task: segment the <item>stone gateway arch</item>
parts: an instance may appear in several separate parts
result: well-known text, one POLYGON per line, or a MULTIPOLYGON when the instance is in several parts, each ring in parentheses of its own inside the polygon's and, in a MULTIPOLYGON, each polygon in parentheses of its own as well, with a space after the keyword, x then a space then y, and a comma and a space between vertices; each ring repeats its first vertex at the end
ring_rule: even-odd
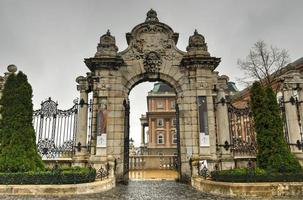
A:
POLYGON ((78 125, 76 137, 76 144, 81 147, 74 158, 76 163, 90 163, 97 167, 108 163, 115 168, 115 175, 118 180, 127 179, 128 166, 129 114, 128 96, 132 88, 143 81, 162 81, 170 85, 176 91, 178 135, 179 162, 181 178, 190 178, 191 174, 196 172, 197 160, 208 160, 208 168, 213 169, 219 160, 222 168, 230 168, 234 163, 229 149, 221 148, 218 155, 218 147, 224 146, 224 143, 230 144, 227 107, 225 103, 225 93, 228 81, 228 76, 220 76, 215 70, 220 62, 220 58, 211 56, 207 48, 207 44, 204 37, 196 31, 190 36, 186 52, 177 49, 178 35, 171 27, 159 21, 157 14, 153 9, 147 12, 146 21, 134 27, 130 33, 125 33, 128 47, 119 53, 115 40, 109 31, 100 38, 96 53, 93 57, 85 59, 85 63, 90 71, 86 76, 77 77, 78 88, 80 95, 80 103, 78 125), (91 105, 92 113, 91 123, 87 120, 89 105, 91 105), (91 126, 91 135, 87 141, 87 126, 91 126), (88 102, 88 95, 91 91, 92 95, 92 103, 88 102))

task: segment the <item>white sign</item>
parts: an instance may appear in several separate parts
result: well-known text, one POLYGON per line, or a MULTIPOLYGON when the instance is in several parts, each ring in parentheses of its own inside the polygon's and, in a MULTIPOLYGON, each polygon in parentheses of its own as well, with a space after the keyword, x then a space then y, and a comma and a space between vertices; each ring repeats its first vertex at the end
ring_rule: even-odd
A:
POLYGON ((187 147, 187 155, 189 159, 192 155, 192 150, 193 152, 192 147, 187 147))
POLYGON ((209 135, 207 135, 203 132, 201 132, 200 135, 200 141, 199 139, 200 143, 200 147, 207 146, 211 145, 209 143, 209 135))
POLYGON ((107 142, 107 134, 101 134, 101 136, 97 136, 97 147, 106 147, 106 142, 107 144, 106 140, 107 142))

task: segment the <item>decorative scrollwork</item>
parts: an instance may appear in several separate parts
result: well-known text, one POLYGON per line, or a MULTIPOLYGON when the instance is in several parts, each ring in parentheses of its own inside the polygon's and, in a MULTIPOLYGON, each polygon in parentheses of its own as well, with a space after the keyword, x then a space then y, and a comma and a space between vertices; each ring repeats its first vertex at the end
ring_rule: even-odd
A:
POLYGON ((105 178, 108 178, 109 174, 110 167, 108 162, 105 166, 101 166, 100 169, 97 170, 96 177, 97 179, 101 179, 101 180, 105 178))
POLYGON ((38 140, 37 145, 37 150, 40 155, 45 159, 52 159, 62 157, 70 157, 74 154, 74 149, 75 131, 77 130, 77 126, 78 100, 74 102, 74 106, 67 110, 61 110, 57 108, 58 104, 49 98, 49 99, 41 103, 41 109, 34 111, 33 116, 33 123, 38 140))
POLYGON ((46 139, 42 139, 38 141, 37 145, 38 153, 43 157, 50 158, 54 158, 56 156, 57 148, 56 149, 55 143, 53 139, 45 138, 46 139))
POLYGON ((233 138, 233 146, 232 150, 236 152, 247 153, 252 154, 256 153, 256 145, 253 143, 249 143, 245 141, 244 141, 240 138, 233 138))
POLYGON ((149 72, 154 73, 159 72, 160 68, 159 67, 162 63, 161 57, 160 56, 157 52, 153 51, 150 52, 145 55, 145 57, 144 62, 143 62, 145 70, 147 71, 145 72, 149 72))
POLYGON ((233 104, 228 103, 228 110, 229 122, 230 132, 232 140, 230 146, 232 146, 231 150, 235 153, 254 155, 256 152, 256 148, 255 135, 253 127, 253 121, 251 112, 249 108, 237 108, 232 105, 233 104))
POLYGON ((68 140, 70 141, 66 141, 57 149, 61 152, 71 152, 73 151, 74 141, 72 140, 68 140))
POLYGON ((43 102, 41 105, 40 114, 44 116, 45 117, 52 117, 56 115, 58 111, 57 109, 57 105, 59 105, 50 98, 48 100, 43 102))

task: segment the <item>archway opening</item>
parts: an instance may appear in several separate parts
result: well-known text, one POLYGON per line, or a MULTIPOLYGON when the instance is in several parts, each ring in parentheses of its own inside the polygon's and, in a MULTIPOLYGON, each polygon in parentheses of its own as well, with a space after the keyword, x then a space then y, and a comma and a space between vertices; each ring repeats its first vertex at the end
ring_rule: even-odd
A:
POLYGON ((176 98, 177 96, 175 89, 169 83, 165 83, 162 81, 152 81, 148 82, 140 81, 129 91, 129 117, 129 130, 128 143, 129 159, 127 165, 129 179, 173 179, 179 178, 180 141, 179 128, 176 98))

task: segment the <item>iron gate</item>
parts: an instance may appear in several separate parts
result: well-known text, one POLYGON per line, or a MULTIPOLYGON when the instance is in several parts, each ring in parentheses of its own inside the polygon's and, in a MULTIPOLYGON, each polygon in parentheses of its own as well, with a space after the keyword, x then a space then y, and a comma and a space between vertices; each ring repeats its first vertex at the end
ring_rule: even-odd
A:
POLYGON ((176 126, 177 142, 177 153, 176 162, 175 160, 176 165, 175 167, 177 170, 180 176, 181 176, 181 152, 180 135, 180 128, 179 111, 179 107, 177 103, 176 104, 176 126))
POLYGON ((38 153, 40 154, 43 159, 70 158, 73 156, 75 143, 75 134, 77 127, 77 101, 74 101, 74 106, 67 110, 61 110, 57 108, 58 104, 50 98, 49 99, 41 103, 41 108, 34 111, 33 116, 33 123, 36 134, 36 140, 38 153))
POLYGON ((127 181, 129 178, 129 124, 130 120, 129 119, 130 109, 129 102, 126 100, 124 100, 123 103, 123 105, 125 109, 124 127, 124 151, 123 168, 123 177, 124 181, 127 181))
POLYGON ((252 114, 249 108, 238 108, 234 107, 231 103, 228 103, 228 116, 229 120, 230 138, 233 154, 244 155, 255 155, 256 153, 256 144, 255 131, 254 133, 252 114))

